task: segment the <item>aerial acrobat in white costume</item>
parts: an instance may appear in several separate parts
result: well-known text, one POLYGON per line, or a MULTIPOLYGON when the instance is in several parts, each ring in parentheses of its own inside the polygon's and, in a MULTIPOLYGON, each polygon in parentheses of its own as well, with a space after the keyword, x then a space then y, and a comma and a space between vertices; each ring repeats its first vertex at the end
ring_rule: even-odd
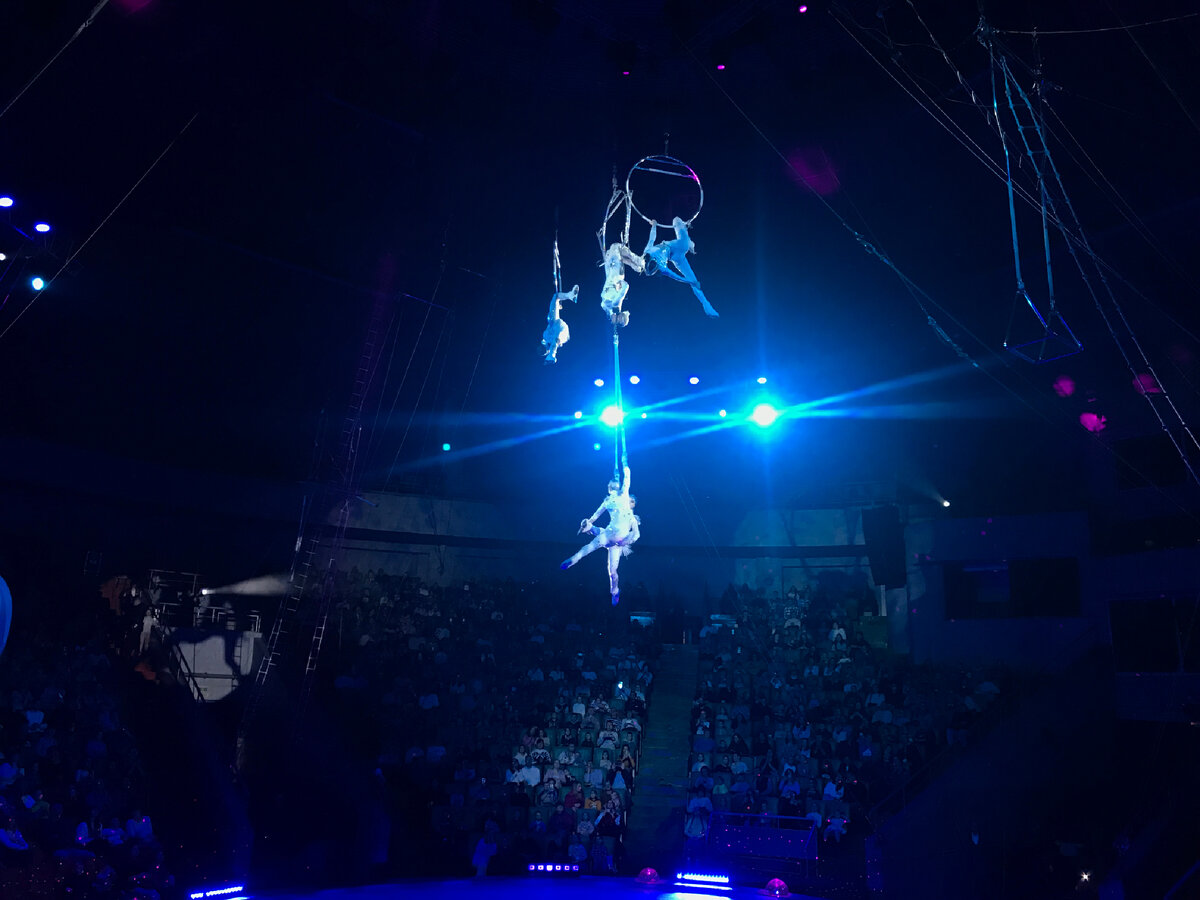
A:
POLYGON ((718 313, 706 298, 694 273, 686 257, 688 253, 695 251, 695 245, 689 235, 687 226, 680 217, 676 216, 672 222, 676 235, 675 239, 656 243, 657 231, 657 221, 651 220, 649 237, 644 254, 645 258, 655 263, 658 271, 666 276, 689 285, 700 302, 706 314, 711 317, 719 317, 718 313))
POLYGON ((639 273, 644 271, 645 265, 643 258, 633 254, 625 244, 617 242, 610 245, 604 255, 605 282, 601 292, 601 306, 612 324, 620 326, 628 325, 629 313, 621 308, 629 289, 629 285, 625 278, 625 264, 629 266, 639 273))
POLYGON ((542 337, 542 345, 546 364, 553 364, 557 362, 556 355, 559 348, 569 341, 570 333, 568 325, 561 317, 562 303, 567 300, 577 302, 579 286, 575 285, 570 292, 556 292, 550 301, 549 312, 547 316, 547 325, 542 337))
POLYGON ((618 482, 615 478, 609 482, 607 495, 593 515, 581 521, 580 532, 593 535, 593 539, 560 565, 563 570, 568 569, 594 551, 603 548, 607 550, 611 598, 614 606, 619 603, 618 569, 621 558, 632 553, 631 545, 640 538, 640 520, 633 512, 634 499, 629 495, 630 479, 630 469, 627 464, 623 468, 623 482, 618 482), (609 523, 604 527, 597 526, 595 522, 605 511, 609 514, 609 523))

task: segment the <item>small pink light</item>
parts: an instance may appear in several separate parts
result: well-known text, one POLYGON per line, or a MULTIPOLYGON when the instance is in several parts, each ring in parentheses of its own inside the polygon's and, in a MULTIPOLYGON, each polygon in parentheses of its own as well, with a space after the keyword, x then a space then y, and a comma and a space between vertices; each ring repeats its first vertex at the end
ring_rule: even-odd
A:
POLYGON ((719 64, 716 66, 717 70, 721 71, 725 70, 726 66, 723 64, 719 64))
POLYGON ((1060 397, 1064 398, 1072 396, 1075 393, 1076 385, 1073 379, 1066 375, 1061 375, 1053 382, 1053 387, 1056 394, 1060 397))
POLYGON ((626 70, 621 73, 625 76, 626 76, 630 75, 630 71, 626 70))
POLYGON ((800 5, 798 8, 798 12, 802 14, 807 13, 808 9, 807 5, 800 5))
POLYGON ((1094 433, 1098 433, 1106 428, 1107 421, 1105 416, 1089 412, 1085 412, 1080 415, 1079 420, 1082 426, 1090 432, 1094 433))

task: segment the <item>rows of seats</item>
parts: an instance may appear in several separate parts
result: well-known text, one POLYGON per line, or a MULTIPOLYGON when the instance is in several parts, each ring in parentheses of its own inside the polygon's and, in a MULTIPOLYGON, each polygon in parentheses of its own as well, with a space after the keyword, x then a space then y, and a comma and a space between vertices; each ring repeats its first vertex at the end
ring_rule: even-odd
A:
POLYGON ((484 871, 516 871, 532 861, 580 861, 589 869, 610 869, 619 862, 619 839, 634 798, 647 691, 657 650, 651 638, 604 610, 565 610, 560 598, 535 586, 506 582, 472 582, 447 590, 406 578, 354 571, 341 575, 334 615, 349 651, 341 654, 336 689, 347 698, 369 698, 379 736, 379 771, 409 799, 418 790, 432 811, 432 827, 448 840, 462 845, 464 857, 485 857, 484 871))

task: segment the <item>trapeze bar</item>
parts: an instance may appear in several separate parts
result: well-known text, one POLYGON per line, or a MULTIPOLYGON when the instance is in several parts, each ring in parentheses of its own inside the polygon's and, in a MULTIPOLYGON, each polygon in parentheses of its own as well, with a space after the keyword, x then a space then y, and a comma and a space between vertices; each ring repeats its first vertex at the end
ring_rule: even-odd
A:
POLYGON ((689 180, 698 181, 698 177, 694 173, 690 172, 686 173, 674 172, 667 170, 639 166, 635 166, 633 170, 637 171, 650 172, 669 175, 677 177, 682 177, 689 180))

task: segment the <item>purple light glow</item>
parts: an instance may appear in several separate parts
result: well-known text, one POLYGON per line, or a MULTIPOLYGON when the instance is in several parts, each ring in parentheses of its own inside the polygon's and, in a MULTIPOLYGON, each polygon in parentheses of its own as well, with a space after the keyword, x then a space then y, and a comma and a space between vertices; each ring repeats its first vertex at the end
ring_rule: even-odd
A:
POLYGON ((727 67, 723 64, 718 64, 716 67, 718 71, 722 71, 727 67))
POLYGON ((1106 417, 1090 412, 1085 412, 1080 414, 1079 421, 1084 428, 1093 433, 1098 433, 1106 428, 1106 417))
POLYGON ((807 5, 800 5, 798 8, 798 12, 802 14, 807 13, 808 9, 807 5))
POLYGON ((818 195, 824 197, 834 194, 841 188, 835 166, 823 149, 819 147, 803 147, 792 150, 787 156, 791 177, 797 184, 804 185, 818 195))
POLYGON ((1076 385, 1073 379, 1066 375, 1061 375, 1053 382, 1053 388, 1055 392, 1059 397, 1064 398, 1072 396, 1076 390, 1076 385))
POLYGON ((1135 390, 1140 394, 1161 394, 1162 390, 1153 375, 1149 373, 1140 373, 1134 378, 1133 383, 1135 390))

